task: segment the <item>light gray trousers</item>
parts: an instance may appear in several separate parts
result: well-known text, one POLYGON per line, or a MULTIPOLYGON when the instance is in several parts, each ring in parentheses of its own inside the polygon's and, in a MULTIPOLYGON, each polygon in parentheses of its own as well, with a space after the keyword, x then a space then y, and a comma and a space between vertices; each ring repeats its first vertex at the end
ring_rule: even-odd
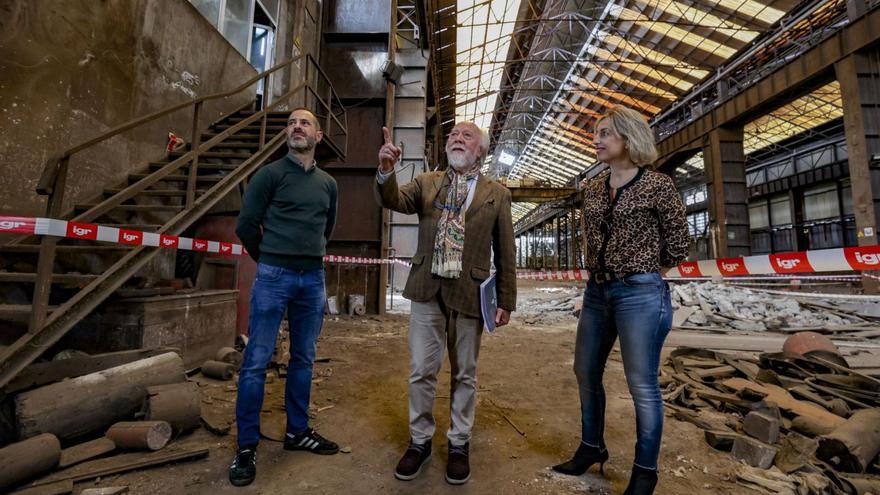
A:
POLYGON ((451 369, 451 398, 450 411, 451 423, 447 436, 450 444, 459 446, 469 442, 475 415, 476 397, 476 368, 482 331, 479 319, 465 316, 453 311, 446 311, 436 299, 429 302, 412 302, 408 344, 411 358, 411 372, 409 380, 409 415, 411 436, 414 443, 421 444, 431 439, 435 431, 435 421, 432 413, 438 376, 444 354, 444 348, 448 346, 451 369))

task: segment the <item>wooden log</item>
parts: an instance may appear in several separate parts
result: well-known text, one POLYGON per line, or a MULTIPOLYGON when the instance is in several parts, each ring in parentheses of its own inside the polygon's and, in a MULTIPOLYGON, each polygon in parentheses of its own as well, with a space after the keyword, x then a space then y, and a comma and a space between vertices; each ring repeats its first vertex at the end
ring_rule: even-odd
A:
POLYGON ((60 442, 54 434, 46 433, 12 444, 0 449, 0 491, 4 491, 17 485, 24 481, 49 471, 57 466, 61 453, 60 442))
POLYGON ((164 421, 170 424, 175 434, 179 434, 194 429, 199 426, 201 411, 201 396, 198 385, 193 382, 184 382, 182 383, 147 387, 148 398, 145 419, 151 421, 164 421))
POLYGON ((20 373, 5 387, 7 394, 30 388, 57 382, 69 378, 73 378, 96 372, 173 351, 174 349, 165 348, 163 349, 141 349, 99 354, 31 364, 20 373))
POLYGON ((70 447, 62 450, 59 465, 60 468, 65 468, 110 452, 116 449, 115 443, 110 438, 102 437, 97 439, 70 447))
POLYGON ((864 409, 856 412, 842 425, 820 439, 819 448, 816 454, 817 458, 830 464, 840 471, 849 472, 863 473, 880 451, 880 409, 864 409))
POLYGON ((147 386, 182 382, 185 378, 183 360, 175 353, 167 353, 120 366, 57 383, 19 394, 15 400, 15 406, 19 438, 28 438, 44 432, 55 434, 59 439, 71 439, 96 431, 102 431, 117 421, 130 418, 143 407, 147 386))
POLYGON ((120 422, 113 425, 106 433, 107 438, 111 439, 118 447, 128 449, 139 449, 158 450, 164 447, 170 439, 172 434, 172 430, 170 424, 164 421, 142 421, 138 422, 120 422))
POLYGON ((204 362, 201 369, 204 376, 222 380, 229 380, 233 377, 235 368, 232 364, 211 360, 204 362))
POLYGON ((234 365, 237 370, 243 361, 243 357, 242 353, 238 351, 231 347, 224 347, 219 349, 216 355, 215 360, 221 362, 229 363, 234 365))

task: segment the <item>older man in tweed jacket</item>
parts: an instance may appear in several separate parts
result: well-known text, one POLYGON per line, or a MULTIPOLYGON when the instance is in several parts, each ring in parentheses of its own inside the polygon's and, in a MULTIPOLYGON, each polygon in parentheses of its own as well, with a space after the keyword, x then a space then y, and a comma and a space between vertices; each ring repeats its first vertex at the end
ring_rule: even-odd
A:
POLYGON ((392 144, 389 131, 383 127, 385 142, 379 153, 380 164, 375 191, 377 199, 383 207, 406 214, 417 214, 419 218, 418 245, 403 295, 412 301, 409 337, 411 372, 409 383, 409 416, 411 439, 409 447, 394 472, 397 479, 410 480, 416 477, 431 455, 431 441, 436 428, 432 412, 438 373, 442 363, 444 347, 448 347, 452 379, 451 424, 448 432, 449 452, 446 479, 450 484, 463 484, 470 478, 469 445, 476 405, 476 367, 483 325, 481 318, 480 284, 489 277, 493 252, 496 271, 497 309, 495 317, 496 327, 507 324, 516 301, 515 250, 511 213, 511 194, 506 188, 480 174, 480 167, 488 149, 488 135, 470 121, 455 125, 445 146, 450 169, 421 174, 408 184, 398 187, 393 167, 402 152, 392 144))

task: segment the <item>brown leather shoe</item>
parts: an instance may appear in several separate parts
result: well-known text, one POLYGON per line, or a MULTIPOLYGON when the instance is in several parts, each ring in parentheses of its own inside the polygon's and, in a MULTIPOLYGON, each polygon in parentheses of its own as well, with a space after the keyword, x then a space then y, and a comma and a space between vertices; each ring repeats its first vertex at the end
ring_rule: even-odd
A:
POLYGON ((447 482, 454 485, 460 485, 466 483, 470 478, 469 455, 469 442, 461 446, 449 445, 449 451, 446 478, 447 482))
POLYGON ((431 440, 423 444, 416 444, 411 441, 407 450, 399 462, 395 470, 394 476, 399 480, 408 481, 417 477, 430 459, 431 455, 431 440))

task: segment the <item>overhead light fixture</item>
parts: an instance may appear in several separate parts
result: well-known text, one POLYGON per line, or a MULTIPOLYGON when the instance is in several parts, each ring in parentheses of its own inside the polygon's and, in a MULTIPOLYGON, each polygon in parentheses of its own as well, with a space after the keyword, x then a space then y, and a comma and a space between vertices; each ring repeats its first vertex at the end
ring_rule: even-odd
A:
POLYGON ((511 166, 514 162, 516 157, 513 155, 503 150, 498 157, 498 162, 506 166, 511 166))

